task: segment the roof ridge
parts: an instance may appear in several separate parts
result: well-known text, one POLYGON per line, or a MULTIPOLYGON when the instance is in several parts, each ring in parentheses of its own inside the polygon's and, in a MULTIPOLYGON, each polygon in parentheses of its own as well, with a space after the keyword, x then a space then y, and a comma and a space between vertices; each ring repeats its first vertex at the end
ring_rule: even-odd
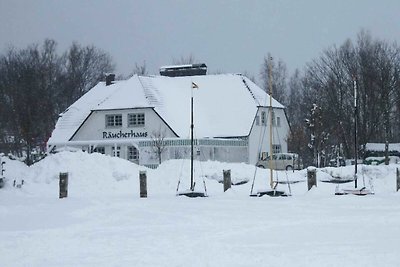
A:
POLYGON ((260 105, 259 101, 258 100, 249 86, 246 81, 244 76, 241 74, 240 73, 241 79, 242 81, 245 86, 250 93, 251 95, 258 105, 260 105))

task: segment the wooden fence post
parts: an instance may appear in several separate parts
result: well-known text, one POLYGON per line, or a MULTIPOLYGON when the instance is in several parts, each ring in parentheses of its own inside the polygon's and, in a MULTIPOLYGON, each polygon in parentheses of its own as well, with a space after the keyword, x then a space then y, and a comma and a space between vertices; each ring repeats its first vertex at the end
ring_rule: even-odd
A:
POLYGON ((68 173, 60 173, 59 176, 59 198, 66 198, 68 195, 68 173))
POLYGON ((308 167, 310 168, 307 168, 307 178, 308 190, 310 190, 313 186, 317 186, 316 172, 316 168, 312 167, 308 167))
POLYGON ((147 175, 146 171, 141 171, 139 172, 140 188, 140 198, 147 198, 147 175))
POLYGON ((223 180, 224 188, 224 192, 231 188, 231 170, 223 170, 223 180))
POLYGON ((5 181, 4 173, 5 171, 4 164, 7 162, 3 161, 2 156, 2 154, 0 154, 0 167, 1 165, 0 172, 0 187, 1 189, 4 185, 5 181))

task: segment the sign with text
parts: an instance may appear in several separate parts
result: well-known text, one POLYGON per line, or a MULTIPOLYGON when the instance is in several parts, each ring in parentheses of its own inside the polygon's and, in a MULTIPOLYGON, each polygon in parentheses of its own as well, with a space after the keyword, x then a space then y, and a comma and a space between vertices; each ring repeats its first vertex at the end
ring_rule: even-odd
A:
POLYGON ((119 132, 113 132, 107 131, 109 132, 103 131, 102 134, 103 139, 113 139, 130 138, 145 138, 149 135, 148 134, 147 132, 135 132, 132 130, 128 132, 124 132, 120 130, 119 132))

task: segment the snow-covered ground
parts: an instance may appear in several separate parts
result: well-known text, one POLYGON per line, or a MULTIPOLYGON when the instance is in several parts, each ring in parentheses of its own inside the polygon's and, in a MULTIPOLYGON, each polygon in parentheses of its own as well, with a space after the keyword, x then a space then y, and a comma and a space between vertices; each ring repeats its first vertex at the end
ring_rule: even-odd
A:
MULTIPOLYGON (((336 185, 320 182, 333 176, 353 177, 353 166, 317 170, 318 186, 307 192, 306 170, 287 173, 283 172, 276 174, 279 180, 300 181, 290 186, 292 196, 287 198, 249 197, 255 170, 254 166, 213 162, 196 163, 196 189, 202 189, 204 176, 209 197, 193 199, 175 196, 178 181, 181 176, 180 190, 189 188, 189 162, 176 160, 163 163, 157 170, 146 169, 121 159, 97 154, 63 152, 48 157, 29 168, 16 161, 7 160, 5 174, 8 180, 5 187, 0 190, 0 266, 251 266, 256 264, 260 266, 400 266, 399 242, 400 238, 400 194, 396 190, 396 164, 385 166, 359 166, 359 184, 373 185, 375 195, 360 197, 351 195, 341 196, 334 195, 336 185), (58 199, 58 177, 60 172, 69 172, 68 198, 58 199), (139 198, 139 170, 146 170, 148 177, 148 199, 139 198), (224 194, 221 182, 224 170, 231 169, 233 183, 250 182, 234 186, 224 194), (14 178, 17 185, 24 181, 21 188, 12 187, 14 178)), ((268 187, 268 170, 259 169, 256 174, 254 192, 268 187)), ((286 185, 280 185, 281 189, 289 190, 286 185)), ((353 187, 352 183, 340 187, 353 187)))

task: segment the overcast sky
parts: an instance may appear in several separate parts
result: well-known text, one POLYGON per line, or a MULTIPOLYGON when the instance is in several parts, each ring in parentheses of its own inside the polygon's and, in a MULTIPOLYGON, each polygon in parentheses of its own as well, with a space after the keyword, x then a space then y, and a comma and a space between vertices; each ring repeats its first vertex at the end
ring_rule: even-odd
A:
POLYGON ((348 37, 354 40, 361 29, 369 30, 372 36, 389 41, 400 41, 400 0, 394 0, 265 0, 261 1, 251 0, 240 1, 204 0, 186 1, 168 0, 26 0, 0 0, 0 48, 2 53, 11 45, 21 48, 33 43, 42 43, 46 37, 57 41, 60 52, 65 51, 74 40, 83 45, 94 45, 110 53, 117 66, 116 74, 128 74, 136 63, 141 64, 145 61, 150 74, 156 74, 160 66, 172 64, 174 60, 192 55, 199 61, 207 64, 210 72, 246 72, 258 77, 263 58, 269 51, 277 59, 283 59, 291 73, 296 68, 302 68, 325 49, 335 44, 340 46, 348 37))

